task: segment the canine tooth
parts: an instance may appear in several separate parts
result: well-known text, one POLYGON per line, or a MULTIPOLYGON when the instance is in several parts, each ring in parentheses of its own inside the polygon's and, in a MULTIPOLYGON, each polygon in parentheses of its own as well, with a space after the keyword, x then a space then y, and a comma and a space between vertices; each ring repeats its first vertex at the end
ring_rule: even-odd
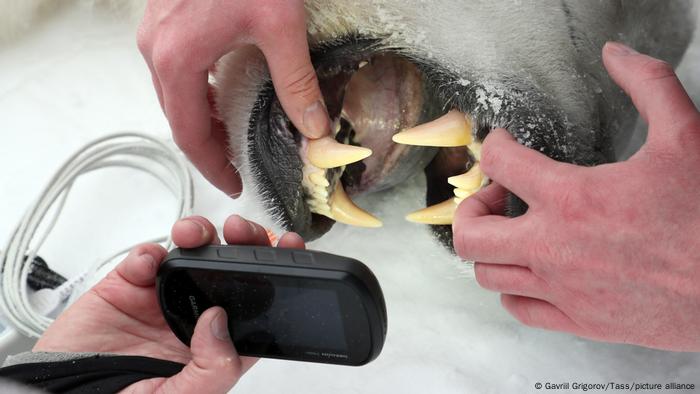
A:
POLYGON ((360 62, 358 66, 358 70, 360 68, 362 68, 368 64, 368 61, 364 61, 364 60, 360 62))
POLYGON ((329 202, 330 208, 330 218, 345 224, 363 227, 372 227, 374 228, 382 226, 382 222, 371 214, 358 207, 346 194, 340 182, 338 182, 334 192, 329 202))
POLYGON ((326 177, 324 172, 315 172, 308 175, 310 179, 314 184, 319 185, 324 187, 328 187, 330 184, 326 177))
POLYGON ((403 131, 392 136, 392 140, 397 143, 411 145, 442 147, 453 147, 469 145, 472 141, 471 130, 471 122, 465 115, 458 111, 453 110, 437 119, 432 121, 403 131))
POLYGON ((476 190, 482 185, 483 175, 477 162, 465 173, 460 175, 454 176, 448 178, 448 183, 453 186, 457 188, 468 190, 476 190))
POLYGON ((406 217, 407 220, 418 223, 438 225, 447 225, 452 224, 454 214, 458 205, 454 198, 451 198, 438 204, 427 207, 409 214, 406 217))
POLYGON ((359 161, 371 155, 372 151, 367 148, 344 144, 341 144, 331 137, 324 137, 319 139, 311 140, 308 142, 307 153, 307 158, 314 166, 325 169, 339 167, 359 161))

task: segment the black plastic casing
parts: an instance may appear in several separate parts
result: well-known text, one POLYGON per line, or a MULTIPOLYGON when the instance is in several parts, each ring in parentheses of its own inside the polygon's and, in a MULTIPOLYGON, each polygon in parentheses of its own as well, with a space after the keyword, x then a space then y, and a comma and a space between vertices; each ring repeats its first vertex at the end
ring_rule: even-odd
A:
POLYGON ((197 318, 210 306, 221 306, 227 311, 230 335, 240 355, 357 366, 368 363, 379 355, 383 346, 387 329, 387 315, 383 294, 376 278, 369 268, 357 260, 324 252, 256 246, 212 245, 195 249, 173 249, 160 267, 156 281, 159 301, 165 319, 177 337, 189 346, 197 318), (288 332, 275 332, 275 328, 265 327, 263 339, 256 332, 245 337, 237 336, 237 326, 249 325, 272 320, 255 321, 255 316, 241 316, 241 309, 252 303, 255 314, 265 313, 275 301, 275 295, 289 293, 291 288, 314 295, 311 304, 325 306, 314 312, 313 306, 296 305, 283 311, 292 314, 279 317, 289 322, 304 322, 295 326, 296 337, 290 337, 288 332), (331 324, 327 327, 313 326, 316 321, 342 322, 342 329, 331 324), (344 338, 344 343, 335 340, 332 346, 315 346, 324 342, 323 338, 344 338), (238 290, 231 283, 239 283, 238 290), (239 290, 247 288, 256 290, 239 290))

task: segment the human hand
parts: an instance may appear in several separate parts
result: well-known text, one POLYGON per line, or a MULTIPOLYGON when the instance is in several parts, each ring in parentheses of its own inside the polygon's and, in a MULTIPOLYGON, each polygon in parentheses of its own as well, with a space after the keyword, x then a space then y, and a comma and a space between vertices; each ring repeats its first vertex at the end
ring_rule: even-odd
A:
POLYGON ((223 124, 212 116, 208 72, 221 56, 245 45, 256 45, 266 58, 275 90, 285 112, 300 132, 310 138, 318 138, 330 132, 330 122, 318 84, 317 76, 310 60, 307 36, 304 4, 302 0, 240 0, 236 1, 216 0, 149 0, 138 34, 138 46, 148 65, 161 106, 170 124, 175 142, 210 182, 232 197, 241 192, 241 181, 228 156, 228 138, 223 124))
POLYGON ((456 252, 463 258, 478 261, 475 266, 476 279, 482 287, 502 293, 501 302, 507 310, 525 325, 566 332, 597 340, 628 343, 677 351, 700 351, 700 241, 700 215, 697 193, 700 188, 700 115, 668 64, 635 52, 621 44, 607 43, 603 51, 603 61, 612 78, 628 94, 649 126, 648 140, 640 151, 627 161, 588 168, 557 162, 518 144, 503 130, 493 130, 483 145, 480 168, 495 182, 460 204, 453 227, 456 252), (521 218, 502 217, 506 187, 530 205, 528 210, 521 218))
MULTIPOLYGON (((60 352, 99 352, 143 356, 179 362, 186 365, 181 372, 171 377, 143 380, 126 387, 125 392, 189 393, 198 392, 226 393, 258 359, 249 357, 239 357, 229 337, 226 312, 220 306, 205 310, 197 322, 189 348, 178 340, 165 321, 158 303, 155 284, 157 270, 167 252, 158 244, 144 244, 133 249, 117 267, 57 318, 37 342, 33 351, 60 352)), ((212 243, 220 244, 214 225, 204 218, 195 216, 178 221, 172 228, 172 240, 180 247, 192 248, 212 243)), ((228 244, 270 245, 264 228, 233 214, 224 224, 224 238, 228 244)), ((297 234, 287 233, 279 241, 279 247, 304 248, 304 242, 297 234)))

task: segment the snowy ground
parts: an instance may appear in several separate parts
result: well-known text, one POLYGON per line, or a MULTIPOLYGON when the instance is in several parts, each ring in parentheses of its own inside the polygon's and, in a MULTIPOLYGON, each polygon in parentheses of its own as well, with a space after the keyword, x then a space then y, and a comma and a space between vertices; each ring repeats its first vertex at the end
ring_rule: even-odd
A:
MULTIPOLYGON (((351 256, 366 262, 377 275, 385 292, 390 327, 382 356, 365 367, 355 368, 264 360, 250 371, 233 391, 243 393, 387 393, 534 392, 535 382, 674 382, 699 384, 700 356, 591 342, 567 335, 524 328, 502 310, 497 295, 481 290, 473 280, 469 269, 436 245, 424 228, 403 222, 403 214, 421 206, 423 198, 416 181, 359 203, 364 206, 372 205, 386 224, 381 230, 361 230, 338 225, 325 237, 309 247, 351 256)), ((3 243, 27 206, 66 157, 86 142, 114 131, 132 129, 168 138, 167 124, 161 113, 146 68, 135 47, 134 25, 97 10, 78 8, 58 11, 20 41, 0 46, 0 131, 3 138, 0 148, 0 239, 3 243)), ((175 201, 162 186, 146 176, 114 170, 89 175, 77 185, 64 215, 41 253, 51 265, 69 277, 116 249, 169 232, 175 201)), ((245 202, 228 200, 197 176, 195 211, 220 223, 231 212, 258 219, 261 214, 247 210, 245 202)), ((697 102, 700 97, 700 75, 695 71, 700 63, 700 40, 693 47, 679 71, 697 102)))

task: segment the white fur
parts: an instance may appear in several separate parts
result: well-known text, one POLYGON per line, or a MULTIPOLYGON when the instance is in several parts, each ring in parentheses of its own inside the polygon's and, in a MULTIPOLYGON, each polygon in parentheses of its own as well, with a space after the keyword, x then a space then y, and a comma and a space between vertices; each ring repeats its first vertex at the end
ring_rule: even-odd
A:
POLYGON ((243 192, 241 198, 247 206, 252 207, 251 212, 268 212, 270 216, 250 217, 281 230, 279 220, 263 204, 264 199, 270 196, 261 196, 260 191, 254 182, 256 169, 250 167, 248 160, 248 150, 247 133, 250 114, 261 87, 269 78, 262 53, 256 47, 248 46, 227 55, 220 61, 215 79, 217 111, 222 116, 222 120, 229 126, 229 147, 232 151, 233 163, 238 170, 243 182, 243 192))

